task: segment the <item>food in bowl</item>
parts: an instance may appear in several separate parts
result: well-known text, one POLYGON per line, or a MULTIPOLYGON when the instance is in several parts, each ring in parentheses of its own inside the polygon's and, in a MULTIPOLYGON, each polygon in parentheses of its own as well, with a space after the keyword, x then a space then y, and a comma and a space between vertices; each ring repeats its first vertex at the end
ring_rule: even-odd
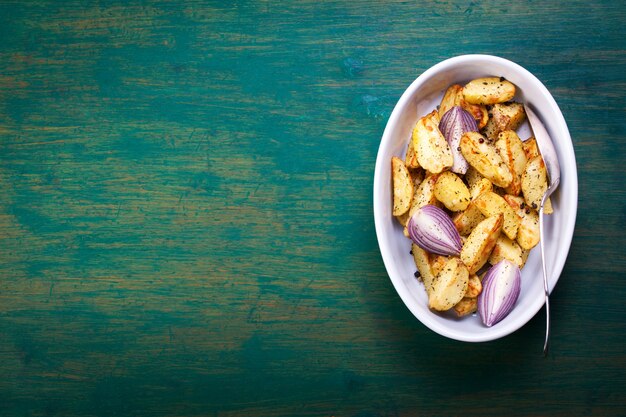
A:
MULTIPOLYGON (((420 74, 405 90, 394 107, 382 135, 377 155, 373 179, 373 214, 380 253, 388 276, 400 299, 415 318, 432 331, 448 338, 468 342, 483 342, 499 339, 521 328, 541 309, 545 301, 541 257, 538 250, 531 250, 521 272, 520 294, 510 314, 496 325, 489 327, 483 324, 477 313, 459 318, 454 311, 436 312, 428 308, 428 299, 423 283, 413 277, 416 270, 415 257, 411 255, 411 240, 402 237, 404 228, 392 214, 392 173, 388 166, 392 156, 404 156, 413 128, 419 118, 437 108, 449 86, 455 84, 464 85, 472 79, 491 76, 502 76, 517 87, 514 100, 531 108, 540 116, 555 147, 561 170, 561 181, 559 187, 551 197, 554 216, 544 216, 544 245, 549 291, 553 290, 559 280, 566 261, 574 232, 578 200, 577 170, 573 144, 565 119, 554 98, 539 79, 523 67, 509 60, 496 56, 472 54, 453 57, 437 63, 420 74)), ((525 121, 516 131, 524 139, 530 135, 530 126, 525 121)), ((419 187, 432 187, 430 180, 419 187)))
MULTIPOLYGON (((547 186, 546 169, 533 137, 520 138, 517 130, 525 120, 524 105, 514 100, 517 90, 514 84, 503 77, 479 77, 462 85, 454 83, 447 88, 437 108, 421 116, 415 124, 403 159, 397 156, 391 157, 393 217, 404 227, 404 233, 412 242, 412 253, 417 271, 416 275, 423 283, 428 299, 428 307, 435 311, 454 311, 458 317, 466 317, 478 311, 484 325, 490 327, 501 321, 511 312, 520 293, 521 273, 529 253, 539 243, 539 219, 537 209, 547 186)), ((545 213, 553 213, 549 200, 545 207, 545 213)))

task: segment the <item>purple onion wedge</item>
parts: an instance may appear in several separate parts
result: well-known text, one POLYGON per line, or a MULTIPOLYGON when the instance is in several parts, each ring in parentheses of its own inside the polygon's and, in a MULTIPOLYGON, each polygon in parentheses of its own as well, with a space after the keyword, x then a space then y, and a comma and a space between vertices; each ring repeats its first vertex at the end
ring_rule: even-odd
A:
POLYGON ((439 207, 432 205, 425 205, 415 211, 409 220, 407 227, 410 237, 414 243, 426 251, 435 254, 448 256, 452 255, 459 256, 462 246, 460 236, 448 214, 439 207))
POLYGON ((460 106, 454 106, 445 113, 442 117, 439 124, 439 129, 446 139, 449 145, 453 155, 453 165, 450 171, 460 174, 464 174, 468 171, 469 164, 463 156, 459 147, 461 138, 464 133, 471 131, 478 131, 477 125, 476 121, 472 115, 460 106))
POLYGON ((493 266, 485 275, 482 282, 483 289, 478 298, 478 311, 483 322, 486 326, 490 327, 502 320, 511 312, 520 294, 521 282, 521 272, 518 266, 507 260, 502 260, 493 266))

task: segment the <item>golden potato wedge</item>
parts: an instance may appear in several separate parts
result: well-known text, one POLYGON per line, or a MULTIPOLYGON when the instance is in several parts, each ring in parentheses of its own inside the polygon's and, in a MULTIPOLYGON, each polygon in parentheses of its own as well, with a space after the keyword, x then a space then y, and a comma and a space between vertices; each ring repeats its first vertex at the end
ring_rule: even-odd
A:
POLYGON ((481 178, 479 181, 474 183, 470 190, 470 199, 474 199, 484 192, 493 191, 494 188, 492 183, 486 178, 481 178))
POLYGON ((511 130, 504 130, 498 135, 498 139, 495 143, 495 146, 499 154, 509 169, 512 175, 512 180, 510 184, 504 188, 507 194, 518 195, 521 191, 521 179, 525 169, 527 161, 521 140, 515 131, 511 130))
POLYGON ((462 248, 460 256, 462 261, 467 267, 470 274, 474 274, 486 263, 491 252, 501 232, 504 219, 502 212, 487 218, 477 225, 467 238, 462 248))
POLYGON ((437 275, 433 284, 433 289, 429 296, 429 307, 434 310, 443 311, 449 310, 461 300, 466 292, 469 279, 468 269, 458 257, 450 257, 447 261, 440 273, 437 275))
POLYGON ((413 195, 413 184, 408 170, 403 161, 397 157, 392 157, 391 165, 392 169, 393 195, 393 216, 399 216, 407 212, 411 206, 413 195))
POLYGON ((437 110, 433 110, 433 111, 425 116, 426 117, 436 126, 438 126, 440 122, 440 118, 439 114, 437 110))
POLYGON ((521 267, 519 268, 522 268, 525 264, 529 255, 530 251, 531 250, 526 249, 522 249, 522 259, 523 263, 521 267))
POLYGON ((431 269, 434 275, 437 276, 445 266, 446 263, 448 259, 448 257, 440 255, 436 255, 432 254, 431 253, 430 260, 431 269))
POLYGON ((504 259, 508 260, 515 264, 521 268, 524 264, 523 251, 516 241, 510 239, 505 235, 501 234, 494 247, 488 260, 490 264, 494 265, 504 259))
POLYGON ((491 116, 483 131, 484 134, 489 138, 496 139, 499 133, 506 130, 516 130, 525 119, 525 112, 522 104, 514 102, 515 103, 500 103, 493 105, 490 112, 491 116))
POLYGON ((419 119, 414 128, 412 138, 414 148, 416 152, 419 165, 431 173, 439 173, 453 165, 453 155, 445 138, 438 128, 438 115, 436 109, 432 113, 419 119))
POLYGON ((494 120, 492 119, 494 118, 489 118, 487 123, 483 129, 482 128, 481 132, 486 138, 493 140, 496 140, 499 133, 494 120))
POLYGON ((515 102, 510 103, 499 103, 494 105, 492 109, 492 116, 496 123, 500 131, 511 130, 517 130, 517 129, 525 119, 526 116, 523 104, 515 102))
POLYGON ((453 107, 460 105, 461 101, 463 97, 462 92, 462 86, 457 84, 452 84, 446 91, 442 99, 439 107, 438 114, 440 118, 449 110, 453 107))
POLYGON ((465 236, 469 235, 474 228, 482 221, 486 218, 482 213, 476 206, 473 202, 470 202, 468 206, 464 211, 456 213, 452 216, 452 220, 455 227, 461 236, 465 236))
POLYGON ((411 251, 413 256, 414 262, 420 275, 420 278, 423 283, 428 295, 432 292, 432 287, 435 277, 431 267, 431 255, 420 247, 413 243, 411 247, 411 251))
POLYGON ((417 156, 417 153, 413 145, 413 141, 411 139, 407 145, 407 149, 405 159, 405 165, 410 169, 416 169, 420 167, 417 156))
POLYGON ((530 250, 538 244, 540 239, 539 220, 538 213, 534 210, 526 205, 523 197, 517 196, 505 195, 503 198, 516 212, 520 218, 520 225, 518 229, 518 233, 516 237, 516 241, 523 250, 530 250))
POLYGON ((485 126, 489 118, 489 115, 486 106, 476 104, 472 104, 464 100, 462 91, 463 87, 457 84, 454 84, 447 89, 443 97, 439 107, 438 114, 440 118, 450 109, 455 106, 460 106, 474 117, 477 123, 479 129, 485 126))
POLYGON ((502 187, 506 187, 512 182, 512 175, 508 167, 497 152, 494 146, 489 143, 479 132, 467 132, 462 137, 460 143, 461 151, 467 162, 479 172, 483 176, 488 179, 495 185, 502 187))
MULTIPOLYGON (((537 156, 527 162, 524 172, 522 176, 521 186, 525 201, 527 205, 534 209, 539 210, 543 196, 547 188, 547 172, 543 160, 541 156, 537 156)), ((545 203, 544 208, 544 214, 551 214, 553 211, 549 198, 545 203)))
POLYGON ((456 304, 453 308, 458 317, 463 317, 472 314, 477 311, 477 306, 478 304, 477 297, 465 297, 456 304))
POLYGON ((445 207, 454 212, 465 210, 470 202, 470 193, 467 187, 460 177, 450 171, 444 171, 439 176, 435 184, 434 190, 434 194, 437 199, 445 205, 445 207))
POLYGON ((478 129, 485 127, 488 122, 489 118, 489 114, 487 109, 485 105, 473 104, 469 103, 464 99, 460 101, 460 106, 466 111, 472 115, 476 122, 478 129))
POLYGON ((534 136, 532 136, 523 142, 523 147, 527 160, 530 160, 540 155, 538 147, 535 139, 534 136))
POLYGON ((500 213, 503 214, 504 218, 502 230, 510 239, 515 239, 520 223, 520 219, 515 211, 504 199, 504 198, 493 192, 484 192, 472 201, 485 217, 489 217, 500 213))
POLYGON ((516 91, 515 85, 501 77, 486 77, 472 80, 463 87, 463 98, 469 103, 476 104, 491 105, 506 102, 512 100, 515 95, 516 91))
MULTIPOLYGON (((418 208, 422 207, 429 204, 438 206, 443 208, 443 204, 437 200, 434 194, 434 187, 439 174, 432 174, 426 176, 415 191, 413 197, 412 203, 409 212, 408 219, 412 216, 418 208)), ((405 226, 404 231, 404 235, 408 238, 409 236, 408 231, 405 226)))
POLYGON ((482 291, 482 283, 480 279, 477 275, 473 274, 471 274, 469 278, 467 291, 466 292, 464 296, 465 297, 467 298, 478 297, 482 291))
POLYGON ((470 166, 469 166, 467 171, 465 175, 465 179, 467 183, 470 190, 474 187, 477 182, 481 181, 484 177, 484 176, 477 171, 474 167, 470 166))
POLYGON ((528 212, 525 211, 520 223, 520 227, 518 230, 518 235, 516 239, 519 245, 526 250, 530 250, 538 244, 540 240, 539 217, 537 211, 528 208, 528 212))
MULTIPOLYGON (((409 169, 409 173, 413 184, 413 188, 414 190, 413 195, 414 197, 420 185, 424 178, 424 171, 419 168, 415 169, 409 169)), ((411 213, 410 209, 410 210, 399 216, 394 216, 397 220, 402 226, 406 226, 411 213)), ((408 237, 408 231, 405 231, 405 236, 408 237)))
POLYGON ((411 215, 419 208, 429 204, 440 206, 442 205, 436 198, 434 192, 435 185, 438 178, 437 174, 433 175, 428 175, 420 184, 414 194, 410 211, 411 215))

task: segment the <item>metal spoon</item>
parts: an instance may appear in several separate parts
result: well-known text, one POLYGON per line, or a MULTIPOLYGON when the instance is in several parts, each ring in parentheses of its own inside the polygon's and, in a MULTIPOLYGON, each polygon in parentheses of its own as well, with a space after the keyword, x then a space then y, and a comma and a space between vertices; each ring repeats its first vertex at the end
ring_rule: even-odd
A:
POLYGON ((530 109, 528 105, 524 105, 525 111, 534 134, 538 148, 540 152, 546 168, 548 179, 548 187, 542 198, 539 211, 540 243, 544 285, 546 316, 546 332, 543 350, 544 356, 547 356, 550 332, 550 317, 548 280, 546 266, 544 248, 544 228, 543 223, 544 205, 549 196, 553 193, 558 186, 560 181, 560 168, 557 155, 554 147, 549 135, 539 117, 530 109))

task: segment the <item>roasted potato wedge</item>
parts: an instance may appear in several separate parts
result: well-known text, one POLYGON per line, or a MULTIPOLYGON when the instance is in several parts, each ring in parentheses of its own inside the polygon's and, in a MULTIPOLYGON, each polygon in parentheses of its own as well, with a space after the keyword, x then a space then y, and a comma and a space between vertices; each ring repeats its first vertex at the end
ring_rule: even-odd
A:
POLYGON ((475 104, 490 105, 506 102, 512 100, 515 95, 516 91, 515 85, 501 77, 486 77, 472 80, 463 87, 463 98, 469 103, 475 104))
POLYGON ((491 116, 483 131, 486 137, 496 140, 500 132, 507 130, 516 130, 525 119, 525 113, 523 105, 519 103, 514 102, 512 103, 496 103, 491 109, 491 116))
POLYGON ((515 211, 504 199, 504 198, 493 192, 484 192, 472 201, 485 217, 489 217, 501 213, 503 214, 504 218, 502 230, 510 239, 515 239, 520 223, 520 219, 515 211))
POLYGON ((467 132, 462 137, 460 143, 461 151, 467 162, 479 172, 483 176, 488 179, 495 185, 502 187, 506 187, 512 182, 512 175, 508 167, 497 152, 494 146, 490 145, 486 139, 479 132, 467 132))
POLYGON ((460 103, 460 106, 466 111, 471 114, 476 121, 478 129, 482 129, 488 122, 489 118, 489 114, 487 109, 485 105, 472 104, 463 99, 460 103))
POLYGON ((438 177, 434 187, 434 195, 445 207, 454 212, 465 210, 470 202, 470 193, 467 187, 460 177, 450 171, 443 171, 438 177))
POLYGON ((504 219, 503 215, 500 213, 487 218, 477 225, 468 237, 463 246, 461 251, 460 258, 467 267, 470 274, 474 274, 486 263, 497 240, 501 232, 504 219))
POLYGON ((484 192, 488 192, 493 191, 493 184, 486 178, 481 178, 479 181, 474 183, 470 190, 470 199, 474 199, 484 192))
POLYGON ((436 109, 432 113, 419 119, 413 130, 412 139, 414 148, 416 152, 419 165, 431 173, 440 173, 446 168, 453 166, 453 156, 445 138, 438 128, 438 115, 436 109))
MULTIPOLYGON (((439 174, 432 175, 427 175, 425 179, 420 184, 414 194, 412 204, 409 210, 409 219, 414 214, 417 209, 426 205, 430 204, 442 207, 442 203, 438 201, 434 194, 434 187, 439 174)), ((405 226, 404 232, 405 236, 410 237, 405 226)))
POLYGON ((526 250, 530 250, 538 244, 540 240, 539 217, 537 212, 529 208, 528 212, 524 211, 523 217, 521 219, 520 225, 516 239, 519 245, 526 250))
POLYGON ((534 136, 532 136, 523 142, 523 149, 525 153, 527 160, 527 161, 532 159, 540 155, 538 147, 535 139, 534 136))
POLYGON ((520 218, 520 224, 516 238, 516 241, 523 250, 530 250, 538 244, 540 239, 539 221, 538 212, 527 206, 523 198, 518 196, 505 195, 503 198, 516 212, 520 218))
POLYGON ((505 130, 498 135, 498 139, 495 143, 495 146, 499 154, 509 169, 512 175, 512 180, 510 184, 504 188, 507 194, 518 195, 521 191, 521 179, 526 167, 527 161, 521 140, 515 131, 511 130, 505 130))
POLYGON ((503 197, 507 203, 508 204, 514 209, 520 218, 522 217, 522 213, 519 211, 525 208, 525 202, 523 197, 510 195, 509 196, 508 194, 503 196, 503 197))
POLYGON ((459 106, 463 97, 462 90, 463 86, 456 84, 452 84, 446 91, 442 99, 439 107, 438 114, 440 118, 450 109, 455 106, 459 106))
MULTIPOLYGON (((522 178, 521 185, 522 190, 526 204, 534 209, 539 210, 543 196, 547 188, 547 172, 543 160, 541 156, 537 156, 527 162, 522 178)), ((551 214, 553 211, 550 199, 545 201, 544 210, 544 214, 551 214)))
POLYGON ((468 168, 467 172, 465 174, 465 179, 467 183, 470 190, 470 194, 471 194, 471 190, 475 185, 477 183, 485 177, 473 167, 470 165, 468 168))
POLYGON ((405 165, 410 169, 416 169, 420 167, 417 156, 417 153, 413 145, 413 141, 411 139, 408 144, 405 159, 405 165))
POLYGON ((524 265, 525 261, 523 257, 523 250, 516 241, 510 239, 505 235, 501 234, 497 240, 495 245, 488 260, 490 264, 494 265, 504 259, 508 260, 521 268, 524 265))
POLYGON ((431 267, 431 255, 420 247, 413 243, 411 247, 411 250, 416 267, 420 275, 420 278, 423 283, 428 295, 432 292, 432 288, 435 277, 431 267))
POLYGON ((411 206, 413 195, 413 184, 408 170, 401 158, 393 157, 391 162, 392 170, 393 194, 393 216, 400 216, 407 212, 411 206))
POLYGON ((465 297, 477 297, 482 291, 482 283, 480 279, 477 275, 473 274, 471 274, 469 278, 467 291, 466 292, 464 296, 465 297))
POLYGON ((463 297, 467 290, 469 279, 468 269, 458 257, 450 257, 447 261, 440 273, 437 275, 433 284, 433 289, 429 296, 429 307, 434 310, 445 311, 455 306, 463 297))
POLYGON ((410 216, 419 208, 429 204, 440 206, 442 205, 436 198, 434 192, 435 185, 439 175, 428 175, 420 184, 414 194, 410 211, 410 216))
POLYGON ((431 270, 436 277, 441 271, 444 267, 448 259, 446 256, 438 255, 431 254, 430 259, 431 270))
POLYGON ((455 227, 461 236, 465 236, 469 235, 474 228, 482 221, 486 218, 482 213, 476 206, 472 201, 464 211, 456 213, 452 216, 452 220, 455 227))
POLYGON ((522 264, 520 267, 520 269, 524 268, 525 265, 527 261, 528 257, 530 253, 530 250, 524 249, 522 247, 522 264))
MULTIPOLYGON (((428 204, 439 207, 443 207, 443 205, 435 196, 435 184, 439 175, 438 173, 433 175, 429 175, 422 181, 413 194, 413 199, 407 220, 415 214, 415 210, 428 204)), ((409 232, 406 228, 406 224, 405 222, 404 236, 409 237, 409 232)))
MULTIPOLYGON (((413 195, 414 197, 420 185, 424 178, 424 171, 419 168, 415 169, 409 169, 409 173, 413 184, 413 195)), ((399 216, 394 216, 397 220, 402 226, 406 226, 407 223, 410 216, 410 208, 407 212, 399 216)), ((408 231, 404 234, 408 237, 408 231)))
POLYGON ((478 305, 477 297, 465 297, 456 304, 453 308, 458 317, 463 317, 472 314, 477 311, 477 303, 478 305))
POLYGON ((440 122, 440 118, 439 114, 437 110, 433 110, 432 112, 427 115, 426 115, 435 126, 438 126, 440 122))

